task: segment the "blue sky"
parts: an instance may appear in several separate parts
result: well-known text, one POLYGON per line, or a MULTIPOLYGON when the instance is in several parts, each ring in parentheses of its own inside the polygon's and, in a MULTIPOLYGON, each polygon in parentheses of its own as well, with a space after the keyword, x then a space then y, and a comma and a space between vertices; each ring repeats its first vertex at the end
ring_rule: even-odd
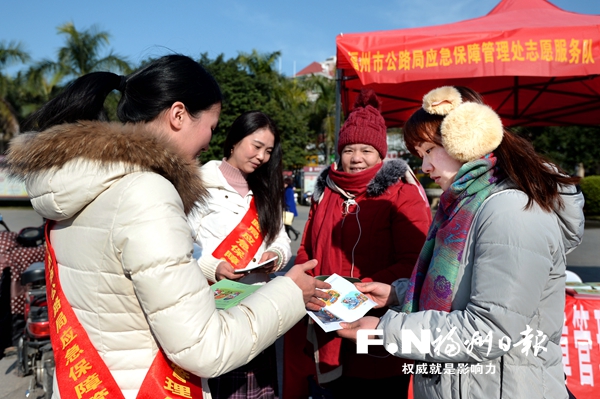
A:
MULTIPOLYGON (((454 22, 486 15, 500 0, 418 0, 370 1, 340 0, 302 1, 270 0, 212 0, 208 1, 106 0, 5 0, 1 8, 0 23, 0 42, 20 41, 35 61, 45 58, 56 59, 57 50, 65 40, 55 32, 58 26, 72 21, 79 30, 95 25, 111 34, 109 49, 137 64, 144 59, 174 52, 182 53, 196 58, 206 51, 211 59, 222 53, 228 58, 234 57, 240 52, 250 52, 255 49, 262 53, 282 51, 279 67, 283 74, 290 76, 314 61, 322 61, 335 54, 335 38, 340 33, 351 33, 428 26, 454 22)), ((600 0, 552 0, 553 4, 567 11, 590 14, 600 14, 600 0)))

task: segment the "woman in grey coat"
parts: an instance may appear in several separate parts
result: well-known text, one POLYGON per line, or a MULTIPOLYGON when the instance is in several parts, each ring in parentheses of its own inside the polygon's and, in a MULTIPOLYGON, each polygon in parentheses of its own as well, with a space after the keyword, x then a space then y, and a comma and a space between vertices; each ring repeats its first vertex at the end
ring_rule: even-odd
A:
MULTIPOLYGON (((567 398, 560 342, 564 318, 566 254, 578 246, 583 234, 583 196, 575 185, 577 180, 566 175, 535 153, 531 144, 505 130, 498 115, 485 104, 479 94, 465 87, 441 87, 424 96, 423 107, 414 113, 404 126, 405 142, 412 153, 423 159, 422 169, 444 189, 437 213, 410 279, 398 279, 391 286, 379 283, 357 284, 358 288, 372 297, 381 306, 399 306, 380 319, 367 317, 346 325, 339 335, 356 339, 358 330, 377 329, 387 350, 398 356, 416 360, 414 369, 404 371, 414 374, 414 398, 423 398, 567 398)), ((379 343, 363 331, 358 338, 358 346, 379 343)))

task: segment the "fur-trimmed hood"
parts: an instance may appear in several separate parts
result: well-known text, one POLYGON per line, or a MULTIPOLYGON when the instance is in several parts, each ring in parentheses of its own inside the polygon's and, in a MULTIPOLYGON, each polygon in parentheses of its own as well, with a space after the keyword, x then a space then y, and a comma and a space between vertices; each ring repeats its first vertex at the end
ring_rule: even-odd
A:
MULTIPOLYGON (((378 197, 385 193, 388 188, 393 185, 398 183, 400 179, 405 178, 408 172, 411 176, 410 168, 404 160, 400 159, 392 159, 394 160, 385 161, 381 168, 367 186, 367 197, 378 197)), ((330 168, 327 168, 322 171, 315 183, 315 187, 313 195, 313 201, 318 202, 321 200, 327 185, 327 178, 330 168)), ((408 181, 409 183, 418 184, 418 182, 408 181)))
MULTIPOLYGON (((29 133, 23 134, 12 140, 6 160, 12 176, 26 181, 27 184, 35 184, 35 178, 46 174, 50 177, 68 164, 81 162, 94 164, 100 174, 123 175, 137 171, 152 171, 162 176, 171 182, 181 197, 186 214, 192 210, 196 201, 202 201, 206 194, 198 169, 198 165, 184 160, 177 152, 166 136, 149 131, 147 125, 124 125, 117 123, 87 121, 78 123, 58 125, 39 133, 29 133)), ((76 182, 68 188, 72 190, 84 189, 93 194, 98 195, 111 185, 106 182, 95 190, 90 190, 89 186, 79 187, 76 182)), ((82 186, 90 181, 81 181, 82 186)))

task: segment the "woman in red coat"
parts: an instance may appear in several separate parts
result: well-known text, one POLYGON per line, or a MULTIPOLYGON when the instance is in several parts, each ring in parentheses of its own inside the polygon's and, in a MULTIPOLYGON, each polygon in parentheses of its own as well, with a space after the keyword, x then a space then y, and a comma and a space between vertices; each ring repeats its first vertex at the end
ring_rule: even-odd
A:
MULTIPOLYGON (((315 275, 336 274, 360 279, 364 282, 374 281, 390 283, 399 278, 410 277, 431 222, 431 213, 424 191, 405 162, 399 159, 383 162, 387 151, 387 134, 384 120, 379 111, 379 101, 373 91, 362 91, 354 108, 340 131, 338 146, 340 161, 324 171, 316 182, 309 216, 295 263, 301 263, 315 258, 320 262, 311 272, 315 275)), ((336 398, 369 397, 385 397, 392 391, 395 397, 406 397, 410 374, 403 372, 403 360, 390 356, 382 349, 376 353, 357 355, 355 344, 339 337, 335 332, 326 333, 305 318, 286 334, 284 344, 284 399, 315 397, 329 394, 336 398)))

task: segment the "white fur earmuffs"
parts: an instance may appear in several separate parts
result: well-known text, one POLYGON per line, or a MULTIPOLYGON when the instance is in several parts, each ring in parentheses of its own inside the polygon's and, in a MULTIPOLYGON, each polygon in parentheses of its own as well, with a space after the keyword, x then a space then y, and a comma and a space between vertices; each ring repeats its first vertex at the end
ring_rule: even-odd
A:
POLYGON ((496 149, 501 143, 503 136, 503 128, 501 119, 489 106, 473 102, 463 102, 460 93, 454 86, 444 86, 433 90, 426 94, 423 99, 423 109, 429 113, 444 116, 440 129, 444 148, 451 157, 462 162, 468 162, 480 158, 496 149))

